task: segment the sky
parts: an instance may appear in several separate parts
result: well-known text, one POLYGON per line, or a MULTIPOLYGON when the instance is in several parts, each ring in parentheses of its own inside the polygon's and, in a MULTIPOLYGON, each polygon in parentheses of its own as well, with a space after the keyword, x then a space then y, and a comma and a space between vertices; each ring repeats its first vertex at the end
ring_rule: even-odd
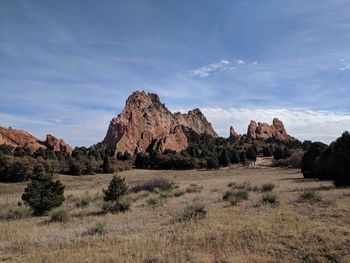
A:
POLYGON ((200 108, 221 136, 228 137, 231 124, 240 133, 244 134, 251 119, 271 123, 275 116, 284 122, 288 133, 300 139, 319 140, 328 143, 339 137, 344 130, 350 130, 350 2, 346 0, 250 0, 225 0, 217 1, 197 0, 179 1, 157 0, 101 0, 0 0, 0 125, 26 130, 43 140, 47 132, 63 139, 73 146, 89 146, 102 140, 107 130, 110 120, 122 111, 128 96, 135 90, 157 93, 168 108, 174 111, 185 111, 192 108, 200 108))

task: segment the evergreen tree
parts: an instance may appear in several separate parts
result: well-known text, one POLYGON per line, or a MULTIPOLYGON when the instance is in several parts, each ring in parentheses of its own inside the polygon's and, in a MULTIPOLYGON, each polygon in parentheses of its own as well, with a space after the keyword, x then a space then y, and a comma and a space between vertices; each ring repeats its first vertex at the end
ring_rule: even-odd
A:
POLYGON ((266 157, 271 157, 272 156, 272 152, 270 147, 266 146, 264 146, 263 149, 263 156, 266 157))
POLYGON ((255 162, 256 160, 256 152, 254 146, 250 146, 247 151, 246 155, 247 159, 248 159, 255 162))
POLYGON ((121 177, 117 175, 114 175, 108 187, 108 189, 103 189, 104 199, 104 201, 118 201, 120 197, 126 194, 128 190, 128 187, 125 182, 125 178, 121 177))
POLYGON ((112 169, 110 165, 110 158, 108 154, 106 153, 104 157, 102 168, 103 169, 103 173, 111 173, 112 171, 112 169))
POLYGON ((305 178, 317 178, 318 176, 316 173, 316 165, 317 159, 326 148, 328 146, 320 142, 315 142, 313 143, 312 143, 309 149, 304 155, 302 159, 301 166, 301 170, 305 178))
POLYGON ((247 159, 246 154, 246 153, 247 152, 243 151, 241 152, 240 153, 240 160, 242 164, 246 164, 247 159))
POLYGON ((226 167, 230 164, 230 160, 229 155, 226 149, 223 149, 223 150, 220 156, 219 160, 219 164, 224 167, 226 167))
POLYGON ((237 151, 236 150, 232 150, 230 153, 230 163, 234 164, 239 163, 240 163, 240 157, 237 151))
POLYGON ((34 172, 31 178, 31 181, 25 189, 22 196, 22 200, 33 209, 35 215, 41 215, 50 210, 61 205, 64 200, 64 185, 59 181, 53 181, 52 176, 46 174, 42 168, 37 167, 34 172))

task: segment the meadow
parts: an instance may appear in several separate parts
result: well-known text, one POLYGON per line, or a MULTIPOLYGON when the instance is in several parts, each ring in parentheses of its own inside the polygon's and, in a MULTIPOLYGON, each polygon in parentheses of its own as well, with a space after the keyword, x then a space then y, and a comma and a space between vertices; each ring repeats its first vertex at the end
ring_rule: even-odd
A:
POLYGON ((129 186, 155 178, 165 178, 175 183, 175 188, 168 192, 150 192, 144 191, 129 194, 132 203, 129 211, 113 214, 101 213, 102 197, 102 189, 107 187, 113 174, 80 176, 55 175, 65 186, 65 200, 62 207, 69 215, 61 222, 51 222, 49 216, 33 217, 17 219, 8 218, 8 211, 16 207, 27 183, 0 183, 0 261, 5 262, 140 262, 149 263, 172 262, 218 262, 350 262, 350 188, 335 188, 331 182, 305 179, 299 170, 276 168, 261 164, 253 167, 233 166, 212 171, 200 170, 176 171, 148 170, 130 170, 118 173, 125 178, 129 186), (192 203, 200 204, 206 212, 202 218, 186 220, 177 220, 183 208, 192 203), (243 189, 248 196, 238 203, 223 200, 223 195, 232 187, 243 189))

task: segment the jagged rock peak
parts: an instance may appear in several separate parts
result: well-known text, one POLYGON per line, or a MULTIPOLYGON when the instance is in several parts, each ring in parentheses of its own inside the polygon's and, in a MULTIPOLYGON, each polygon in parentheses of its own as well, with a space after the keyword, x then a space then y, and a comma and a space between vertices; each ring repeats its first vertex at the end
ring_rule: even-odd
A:
POLYGON ((265 123, 256 122, 252 120, 249 125, 247 131, 247 136, 248 138, 261 140, 274 139, 281 141, 292 141, 297 140, 289 135, 288 135, 285 129, 283 122, 276 118, 274 118, 272 124, 272 125, 265 123))
POLYGON ((125 109, 115 118, 111 121, 106 135, 103 141, 95 147, 106 148, 119 152, 128 152, 132 154, 139 152, 144 152, 153 149, 161 151, 168 149, 176 151, 180 151, 187 148, 188 142, 183 127, 190 128, 198 133, 207 133, 215 137, 218 137, 211 125, 206 119, 199 109, 195 109, 185 114, 178 113, 172 114, 161 102, 157 94, 136 91, 131 94, 126 101, 125 109))
POLYGON ((230 126, 230 128, 229 135, 230 133, 229 138, 232 139, 236 139, 240 137, 239 135, 235 130, 233 126, 230 126))
POLYGON ((71 154, 73 150, 71 146, 65 143, 62 139, 60 140, 53 136, 48 134, 45 141, 40 140, 26 131, 13 129, 14 128, 6 128, 0 126, 0 144, 5 144, 10 145, 14 147, 23 147, 28 148, 31 152, 35 152, 38 148, 50 149, 56 151, 61 151, 59 150, 65 151, 71 154))

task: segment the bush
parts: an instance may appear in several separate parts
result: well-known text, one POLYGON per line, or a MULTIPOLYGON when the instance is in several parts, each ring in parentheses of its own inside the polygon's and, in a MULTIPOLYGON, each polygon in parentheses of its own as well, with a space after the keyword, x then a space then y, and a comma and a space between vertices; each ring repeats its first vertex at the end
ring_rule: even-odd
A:
POLYGON ((273 190, 275 186, 274 184, 270 183, 265 183, 267 184, 263 184, 261 187, 261 191, 264 192, 268 192, 273 190))
POLYGON ((247 158, 248 159, 255 162, 257 157, 256 156, 256 152, 254 146, 250 146, 248 149, 246 154, 247 158))
POLYGON ((278 203, 277 198, 278 197, 274 194, 270 193, 267 193, 263 194, 261 201, 264 204, 276 204, 278 203))
POLYGON ((127 194, 128 188, 128 187, 125 182, 125 178, 119 177, 121 176, 114 175, 108 187, 108 189, 103 189, 104 199, 104 201, 118 201, 118 199, 122 196, 127 194))
POLYGON ((117 200, 113 201, 105 201, 102 206, 102 209, 104 213, 109 213, 124 212, 129 210, 131 205, 131 199, 127 197, 122 197, 117 200))
POLYGON ((185 191, 177 189, 178 190, 173 191, 173 193, 172 193, 174 197, 179 197, 185 194, 185 191))
POLYGON ((272 155, 272 151, 270 147, 266 146, 264 146, 263 149, 263 156, 266 157, 271 157, 272 155))
POLYGON ((230 153, 230 163, 235 164, 240 163, 240 158, 238 152, 236 150, 232 150, 230 153))
POLYGON ((110 158, 106 152, 105 154, 102 166, 103 172, 104 173, 112 173, 113 171, 112 167, 111 169, 110 158))
POLYGON ((87 234, 90 235, 103 235, 107 233, 106 227, 106 223, 104 222, 97 222, 95 225, 88 229, 87 234))
POLYGON ((84 208, 88 207, 90 203, 92 200, 90 196, 86 194, 86 195, 83 196, 83 197, 75 199, 74 202, 75 200, 75 206, 78 208, 84 208))
POLYGON ((291 155, 291 156, 285 159, 281 159, 274 161, 273 166, 284 167, 292 168, 297 169, 301 168, 302 160, 304 154, 302 150, 295 150, 291 155))
POLYGON ((240 189, 232 188, 224 193, 223 198, 224 201, 228 201, 233 205, 235 205, 244 200, 247 200, 249 197, 249 191, 246 189, 240 189))
POLYGON ((64 200, 64 185, 59 181, 53 181, 52 177, 45 174, 43 170, 39 171, 36 171, 35 175, 32 176, 31 181, 25 189, 22 196, 22 200, 33 209, 33 213, 36 215, 41 215, 50 210, 61 205, 64 200))
POLYGON ((298 202, 309 202, 313 203, 321 201, 321 199, 316 190, 309 189, 305 189, 300 195, 298 199, 298 202))
POLYGON ((50 219, 51 217, 51 222, 67 222, 69 220, 69 216, 66 210, 64 210, 60 208, 56 208, 52 210, 49 213, 50 219))
POLYGON ((247 190, 248 192, 252 190, 253 190, 251 183, 249 181, 245 181, 245 182, 238 184, 234 182, 231 183, 227 186, 230 187, 233 189, 240 189, 247 190))
POLYGON ((29 206, 23 205, 19 205, 18 207, 9 210, 7 216, 8 219, 17 219, 28 218, 32 216, 33 215, 33 211, 29 206))
POLYGON ((198 220, 203 219, 205 218, 207 213, 204 207, 205 207, 204 204, 198 203, 194 203, 187 205, 179 211, 174 215, 174 221, 176 222, 180 222, 192 220, 198 220))
POLYGON ((144 169, 149 167, 150 163, 150 157, 148 153, 138 153, 136 156, 134 163, 135 167, 140 169, 144 169))
POLYGON ((219 169, 220 167, 220 165, 218 159, 215 157, 209 157, 207 158, 206 159, 207 165, 207 169, 210 170, 215 169, 219 169))
POLYGON ((160 196, 153 196, 151 197, 146 200, 146 204, 150 206, 157 206, 162 205, 164 201, 163 200, 160 196))
POLYGON ((132 192, 138 192, 143 190, 151 192, 154 192, 157 188, 164 191, 168 191, 172 189, 174 185, 175 184, 171 181, 167 179, 159 177, 158 177, 145 181, 141 182, 137 182, 130 190, 132 192))
POLYGON ((201 192, 201 191, 203 188, 203 186, 199 186, 196 184, 191 184, 186 188, 186 192, 189 193, 197 193, 201 192))

